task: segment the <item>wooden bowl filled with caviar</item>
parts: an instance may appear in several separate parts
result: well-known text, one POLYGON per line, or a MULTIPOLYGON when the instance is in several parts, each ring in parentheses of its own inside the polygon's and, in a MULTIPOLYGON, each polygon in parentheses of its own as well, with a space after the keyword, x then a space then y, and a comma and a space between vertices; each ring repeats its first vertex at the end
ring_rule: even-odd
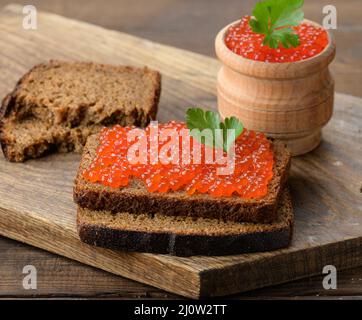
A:
POLYGON ((332 34, 316 23, 305 19, 301 9, 303 0, 268 0, 257 3, 253 11, 253 16, 247 16, 228 25, 219 32, 215 41, 216 53, 223 65, 218 74, 218 85, 217 89, 219 113, 224 117, 236 116, 241 119, 245 126, 250 129, 263 132, 269 136, 284 140, 293 155, 299 155, 310 151, 317 147, 321 140, 321 129, 330 119, 333 111, 334 91, 334 81, 329 71, 328 67, 335 55, 335 43, 332 34))

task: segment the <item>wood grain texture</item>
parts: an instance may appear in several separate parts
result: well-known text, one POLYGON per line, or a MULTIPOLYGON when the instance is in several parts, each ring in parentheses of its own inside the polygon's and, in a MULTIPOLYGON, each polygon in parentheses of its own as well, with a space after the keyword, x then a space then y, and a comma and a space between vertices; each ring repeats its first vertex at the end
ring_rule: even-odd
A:
MULTIPOLYGON (((141 283, 117 276, 99 269, 94 268, 60 256, 55 256, 48 252, 5 238, 0 244, 0 294, 0 298, 22 297, 43 298, 71 298, 134 299, 178 299, 182 297, 158 289, 141 283), (34 265, 38 272, 38 285, 37 290, 26 290, 21 286, 24 275, 21 268, 29 264, 34 265)), ((240 294, 227 296, 228 299, 303 299, 312 297, 335 298, 346 298, 361 297, 362 279, 362 267, 337 272, 338 284, 337 289, 331 290, 324 290, 322 284, 323 276, 316 276, 279 285, 255 290, 240 294)))
MULTIPOLYGON (((323 142, 313 153, 296 159, 293 164, 290 182, 296 210, 296 224, 294 241, 291 248, 274 252, 223 257, 204 257, 182 258, 138 253, 130 254, 90 247, 80 243, 75 231, 75 206, 72 202, 72 185, 79 158, 76 154, 56 155, 23 164, 10 164, 1 159, 0 166, 2 182, 0 186, 0 233, 9 237, 145 283, 190 297, 223 295, 288 281, 320 273, 324 264, 333 264, 339 269, 362 265, 361 214, 360 184, 361 180, 361 131, 360 124, 362 116, 361 100, 349 96, 337 94, 336 99, 336 109, 334 117, 326 128, 323 142)), ((0 55, 0 92, 2 96, 13 87, 17 79, 32 65, 50 58, 77 59, 93 60, 99 62, 141 65, 146 64, 161 71, 164 77, 159 116, 159 120, 182 119, 187 106, 195 104, 215 108, 216 73, 220 66, 215 59, 157 44, 137 38, 48 14, 39 14, 39 29, 35 32, 22 30, 18 7, 11 7, 0 14, 0 39, 2 49, 0 55), (73 33, 75 27, 79 32, 73 33)))

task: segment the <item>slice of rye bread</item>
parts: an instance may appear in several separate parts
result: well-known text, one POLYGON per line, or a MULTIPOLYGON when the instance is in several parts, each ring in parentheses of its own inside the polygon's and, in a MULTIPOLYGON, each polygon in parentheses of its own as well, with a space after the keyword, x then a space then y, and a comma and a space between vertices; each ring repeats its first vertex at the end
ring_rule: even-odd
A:
POLYGON ((244 199, 238 196, 216 198, 206 194, 195 194, 191 196, 184 191, 167 192, 167 193, 148 192, 142 181, 133 178, 128 186, 123 188, 113 188, 97 183, 88 182, 82 176, 83 170, 87 168, 95 156, 100 135, 93 135, 88 138, 83 151, 79 169, 75 181, 73 196, 76 203, 81 207, 97 211, 101 210, 119 212, 154 214, 158 213, 164 215, 199 217, 221 219, 227 221, 270 222, 275 219, 277 206, 280 195, 288 175, 290 164, 290 154, 281 141, 273 141, 272 146, 275 157, 275 161, 273 170, 274 174, 272 179, 269 183, 267 195, 258 199, 244 199))
POLYGON ((36 65, 19 80, 14 90, 4 98, 0 110, 0 142, 5 156, 8 160, 19 162, 31 158, 35 158, 54 151, 63 152, 73 151, 80 152, 88 135, 97 132, 101 127, 115 124, 126 125, 146 126, 156 116, 161 87, 159 73, 147 68, 140 68, 99 64, 88 62, 66 62, 53 60, 47 63, 36 65))
POLYGON ((225 222, 215 219, 166 216, 160 214, 150 215, 145 214, 115 213, 103 211, 94 211, 79 207, 77 215, 77 228, 81 241, 88 244, 117 250, 169 254, 179 256, 204 255, 225 255, 274 250, 289 246, 292 237, 294 216, 289 191, 285 189, 282 193, 277 212, 276 220, 271 224, 261 224, 230 222, 225 222))

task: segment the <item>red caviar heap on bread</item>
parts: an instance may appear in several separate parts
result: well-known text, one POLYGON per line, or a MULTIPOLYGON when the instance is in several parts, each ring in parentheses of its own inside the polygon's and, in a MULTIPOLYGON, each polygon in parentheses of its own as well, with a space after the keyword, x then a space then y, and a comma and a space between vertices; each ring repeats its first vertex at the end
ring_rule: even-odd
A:
POLYGON ((135 128, 117 126, 102 129, 96 154, 90 166, 84 170, 83 176, 87 181, 98 183, 115 188, 127 186, 131 178, 141 179, 149 192, 166 192, 180 190, 184 190, 190 195, 197 193, 205 193, 216 197, 236 195, 246 199, 253 198, 260 198, 266 195, 268 183, 273 178, 273 167, 274 161, 270 143, 264 134, 251 131, 245 129, 235 142, 235 164, 232 174, 224 175, 217 175, 217 168, 225 165, 216 163, 210 164, 205 161, 205 151, 208 147, 189 136, 183 137, 180 133, 182 129, 187 129, 186 123, 173 121, 158 125, 158 154, 159 160, 155 164, 150 163, 150 125, 144 130, 147 141, 147 148, 143 151, 147 154, 147 163, 138 163, 132 164, 128 159, 128 149, 139 140, 130 141, 127 134, 135 128), (172 136, 162 141, 160 137, 163 131, 173 129, 178 136, 178 155, 174 162, 168 160, 172 154, 163 154, 161 150, 169 145, 172 136), (197 145, 201 151, 201 164, 195 163, 192 158, 192 147, 187 150, 183 150, 182 138, 190 140, 190 146, 197 145), (184 159, 185 155, 190 157, 189 163, 185 163, 184 159))

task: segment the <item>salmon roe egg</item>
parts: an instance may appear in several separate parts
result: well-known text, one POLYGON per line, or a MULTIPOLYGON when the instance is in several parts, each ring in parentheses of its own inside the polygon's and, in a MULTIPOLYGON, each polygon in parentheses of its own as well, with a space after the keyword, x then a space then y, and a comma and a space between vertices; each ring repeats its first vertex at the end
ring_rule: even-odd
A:
MULTIPOLYGON (((151 133, 150 125, 144 129, 138 129, 142 134, 133 141, 127 138, 129 132, 135 127, 124 127, 117 125, 110 128, 103 128, 99 136, 99 143, 94 157, 90 164, 83 172, 83 176, 87 181, 100 184, 114 188, 121 188, 128 185, 131 179, 138 179, 142 181, 149 192, 170 192, 184 189, 189 195, 200 193, 218 197, 235 195, 244 198, 259 198, 266 195, 269 182, 273 176, 274 155, 270 143, 264 134, 244 129, 242 133, 235 142, 234 170, 225 175, 220 175, 218 169, 227 167, 225 163, 209 162, 205 160, 206 149, 212 150, 214 158, 216 150, 199 143, 190 136, 185 123, 172 121, 167 123, 159 124, 156 149, 151 148, 151 133), (129 148, 144 137, 146 142, 144 151, 147 159, 146 163, 129 161, 129 148), (167 139, 159 138, 162 132, 173 128, 179 137, 177 153, 163 152, 171 138, 167 139), (184 137, 190 140, 189 149, 183 148, 181 129, 188 134, 184 137), (194 148, 199 148, 201 156, 200 161, 195 161, 194 148), (150 161, 154 156, 159 161, 150 161), (190 161, 183 161, 187 155, 190 161)), ((222 154, 226 159, 226 153, 221 150, 222 154)))
POLYGON ((300 44, 298 47, 285 48, 281 45, 277 48, 271 48, 267 45, 263 45, 264 35, 260 34, 254 33, 249 25, 250 16, 246 16, 241 19, 240 23, 235 24, 229 28, 225 36, 225 43, 228 48, 235 53, 245 58, 265 62, 283 63, 284 62, 293 62, 307 59, 317 55, 324 50, 328 43, 328 34, 323 28, 312 25, 306 23, 302 23, 298 26, 294 27, 295 33, 299 36, 300 44))

